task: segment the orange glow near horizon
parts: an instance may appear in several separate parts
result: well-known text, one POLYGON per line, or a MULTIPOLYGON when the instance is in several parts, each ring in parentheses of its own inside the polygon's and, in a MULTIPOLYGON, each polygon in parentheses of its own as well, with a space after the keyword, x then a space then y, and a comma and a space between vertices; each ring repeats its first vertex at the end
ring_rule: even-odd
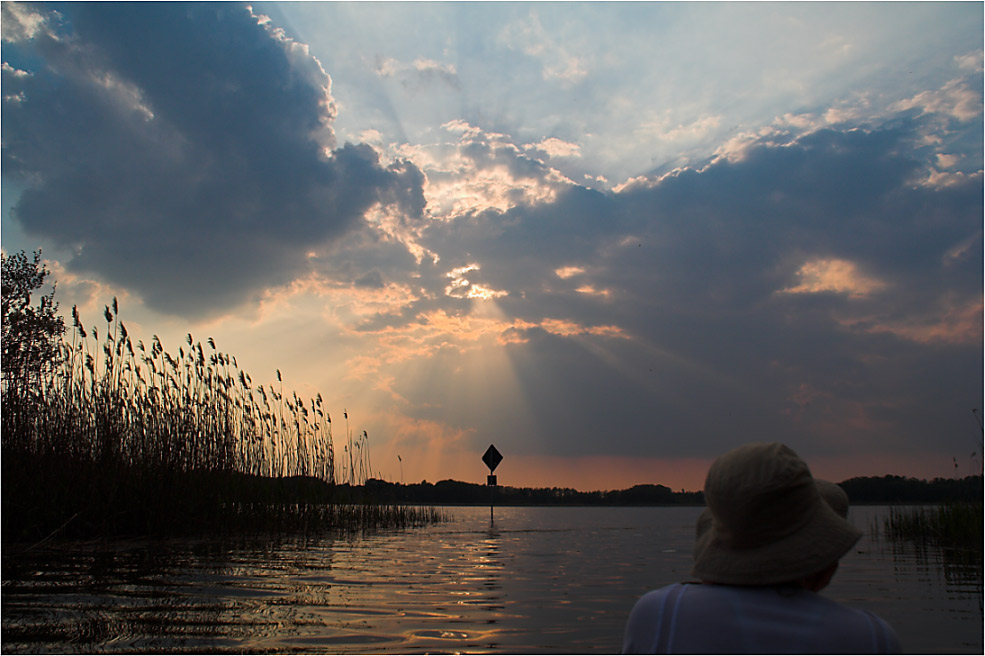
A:
MULTIPOLYGON (((627 489, 636 485, 663 485, 675 491, 698 491, 703 489, 706 473, 714 458, 642 458, 626 456, 594 456, 574 457, 521 455, 511 454, 507 446, 496 445, 505 457, 496 472, 500 486, 540 488, 570 488, 585 492, 627 489)), ((964 460, 955 469, 953 461, 938 454, 906 455, 886 453, 874 453, 850 458, 805 458, 815 477, 838 483, 856 477, 881 477, 887 475, 897 475, 929 480, 936 478, 959 478, 982 473, 980 461, 964 460)), ((482 449, 462 452, 463 441, 459 440, 454 450, 430 448, 421 442, 400 452, 405 483, 436 482, 447 479, 484 484, 488 470, 481 461, 482 449)), ((381 469, 385 480, 400 482, 400 471, 395 453, 385 456, 387 466, 381 469)))
POLYGON ((514 456, 510 463, 508 453, 504 453, 504 461, 501 467, 500 484, 521 487, 555 487, 576 489, 581 491, 616 490, 644 484, 663 485, 676 491, 685 490, 702 490, 706 473, 711 460, 697 459, 642 458, 626 456, 595 456, 573 457, 551 456, 514 456))
MULTIPOLYGON (((696 459, 669 459, 608 456, 565 457, 561 456, 536 456, 511 454, 508 447, 496 445, 505 457, 496 472, 500 486, 539 488, 569 488, 587 492, 624 489, 643 484, 663 485, 677 491, 683 490, 694 491, 702 489, 710 460, 696 459)), ((429 448, 422 443, 406 442, 396 450, 389 443, 379 459, 374 455, 374 462, 384 465, 376 468, 386 481, 400 482, 402 473, 404 483, 436 482, 449 479, 480 484, 485 483, 488 470, 481 460, 482 451, 450 451, 446 448, 429 448)))

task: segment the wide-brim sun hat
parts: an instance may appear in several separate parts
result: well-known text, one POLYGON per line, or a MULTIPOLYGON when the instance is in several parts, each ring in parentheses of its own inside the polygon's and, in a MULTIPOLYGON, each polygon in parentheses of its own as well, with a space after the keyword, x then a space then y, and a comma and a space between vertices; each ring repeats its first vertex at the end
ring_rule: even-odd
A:
MULTIPOLYGON (((840 516, 847 519, 850 503, 847 493, 838 485, 832 482, 815 478, 814 481, 823 500, 840 516)), ((711 526, 713 519, 711 512, 706 508, 699 517, 696 523, 696 539, 700 539, 711 526)))
POLYGON ((847 518, 850 502, 848 495, 840 486, 832 482, 815 478, 815 483, 822 498, 837 514, 843 518, 847 518))
POLYGON ((790 448, 780 443, 753 443, 738 447, 718 458, 708 470, 704 492, 711 520, 695 542, 693 575, 706 582, 736 585, 768 585, 797 581, 822 570, 844 556, 863 534, 824 501, 806 463, 790 448))
MULTIPOLYGON (((847 493, 838 485, 832 482, 815 478, 815 484, 823 500, 840 516, 847 519, 850 503, 847 493)), ((704 534, 712 525, 713 517, 709 509, 705 508, 700 515, 696 523, 696 539, 701 539, 704 534)))

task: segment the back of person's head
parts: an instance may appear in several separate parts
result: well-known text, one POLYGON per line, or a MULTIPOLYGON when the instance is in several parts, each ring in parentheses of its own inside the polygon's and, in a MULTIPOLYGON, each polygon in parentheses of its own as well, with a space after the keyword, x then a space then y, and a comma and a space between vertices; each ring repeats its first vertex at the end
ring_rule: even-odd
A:
POLYGON ((753 443, 738 447, 718 458, 709 469, 704 490, 708 511, 699 522, 692 574, 708 582, 737 585, 768 585, 796 581, 812 575, 837 562, 861 538, 861 532, 847 521, 847 496, 838 486, 814 481, 807 464, 785 445, 777 443, 753 443))

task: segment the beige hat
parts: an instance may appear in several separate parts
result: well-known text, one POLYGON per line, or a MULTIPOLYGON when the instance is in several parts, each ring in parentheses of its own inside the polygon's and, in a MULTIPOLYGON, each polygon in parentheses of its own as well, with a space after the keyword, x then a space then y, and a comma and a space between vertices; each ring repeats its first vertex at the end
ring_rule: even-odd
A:
POLYGON ((738 447, 718 458, 709 469, 704 492, 712 522, 702 533, 706 521, 699 520, 699 535, 695 545, 693 575, 708 582, 739 585, 765 585, 795 581, 819 571, 841 558, 863 534, 825 503, 806 463, 785 445, 777 443, 754 443, 738 447))
MULTIPOLYGON (((840 486, 832 482, 815 478, 814 481, 823 500, 843 518, 847 519, 850 502, 848 495, 840 486)), ((696 539, 700 539, 711 526, 713 521, 711 511, 706 508, 699 517, 696 523, 696 539)))
POLYGON ((815 483, 822 498, 839 516, 847 519, 850 502, 847 493, 838 485, 832 482, 815 478, 815 483))

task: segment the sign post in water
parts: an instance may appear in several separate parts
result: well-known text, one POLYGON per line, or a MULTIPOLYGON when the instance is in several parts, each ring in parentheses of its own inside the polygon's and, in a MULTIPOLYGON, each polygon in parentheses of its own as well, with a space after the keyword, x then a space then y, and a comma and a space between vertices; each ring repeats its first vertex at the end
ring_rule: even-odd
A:
POLYGON ((504 458, 492 443, 481 458, 489 469, 489 474, 487 478, 487 485, 490 490, 490 514, 491 522, 493 519, 494 493, 497 484, 497 478, 493 473, 502 460, 504 458))

